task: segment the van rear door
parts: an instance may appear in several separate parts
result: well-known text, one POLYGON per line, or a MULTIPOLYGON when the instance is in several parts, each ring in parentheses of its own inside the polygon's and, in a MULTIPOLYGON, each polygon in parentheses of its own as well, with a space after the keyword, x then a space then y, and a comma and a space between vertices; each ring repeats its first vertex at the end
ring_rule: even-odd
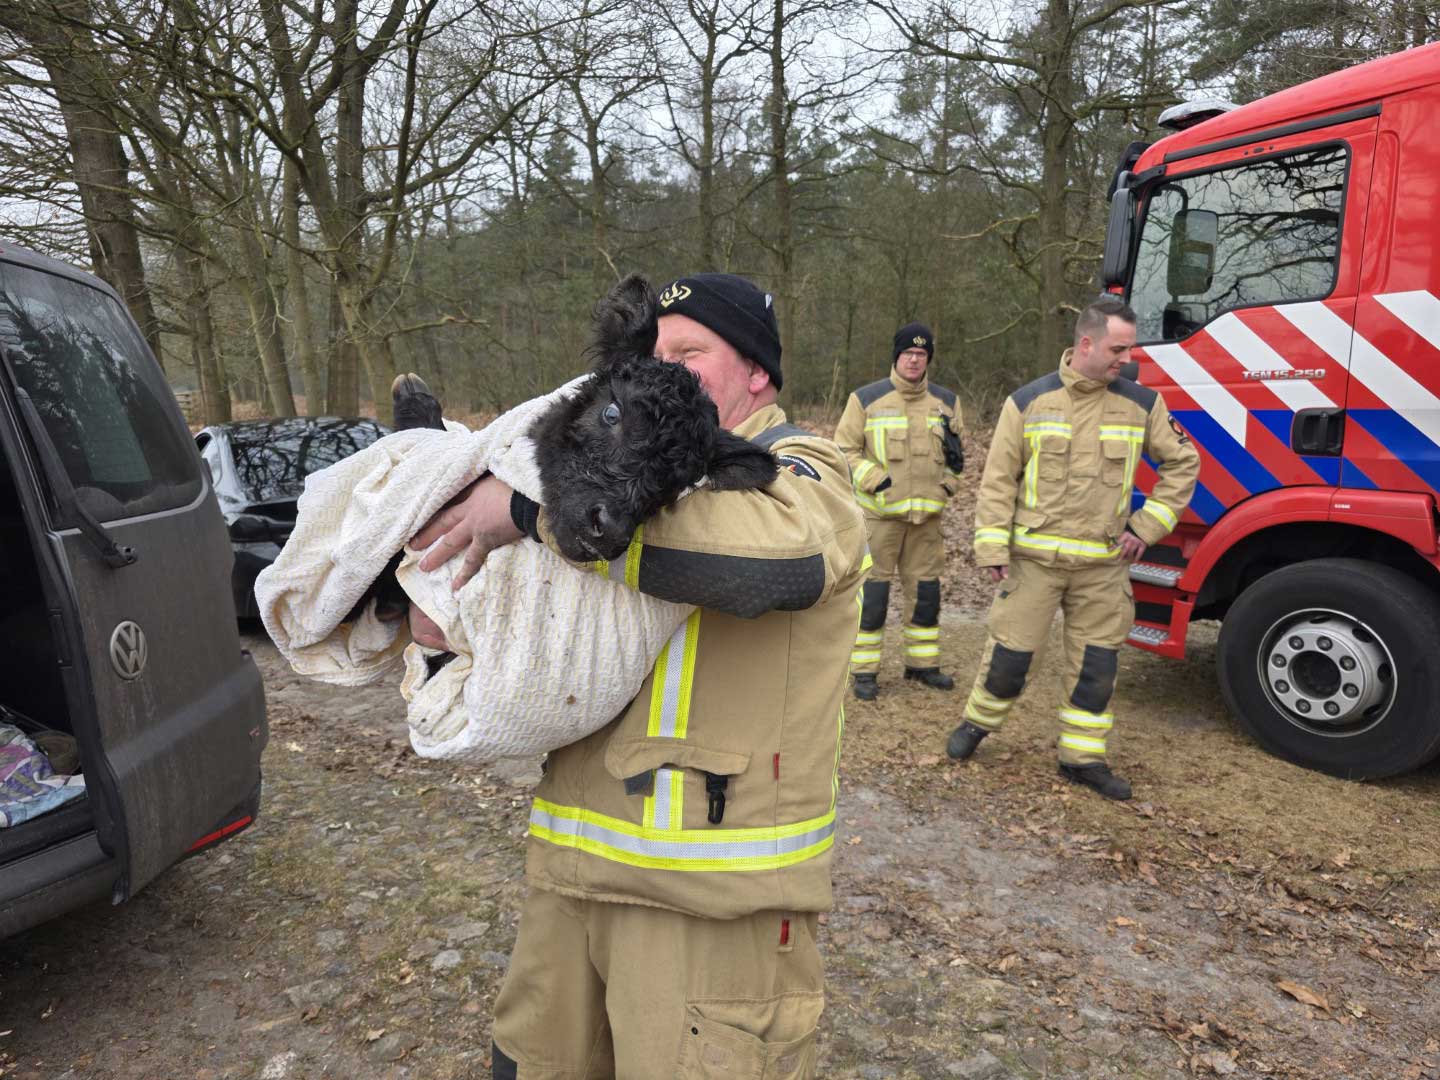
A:
POLYGON ((260 755, 267 737, 259 671, 240 646, 230 590, 231 548, 204 469, 161 371, 115 293, 94 280, 33 255, 9 252, 0 257, 0 347, 5 352, 5 397, 32 494, 44 492, 44 513, 32 517, 32 534, 42 563, 76 736, 82 743, 101 845, 120 862, 116 902, 147 884, 240 807, 258 799, 260 755), (106 533, 119 549, 133 549, 133 563, 102 555, 106 533), (83 528, 77 502, 102 528, 83 528))

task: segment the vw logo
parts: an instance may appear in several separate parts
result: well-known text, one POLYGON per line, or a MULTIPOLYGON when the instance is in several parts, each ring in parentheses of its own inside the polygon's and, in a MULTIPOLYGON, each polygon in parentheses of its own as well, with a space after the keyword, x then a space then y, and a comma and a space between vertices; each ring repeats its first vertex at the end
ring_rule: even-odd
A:
POLYGON ((136 622, 126 620, 117 625, 112 634, 109 648, 112 665, 119 676, 126 680, 133 680, 141 674, 145 667, 148 655, 147 640, 143 631, 136 622))

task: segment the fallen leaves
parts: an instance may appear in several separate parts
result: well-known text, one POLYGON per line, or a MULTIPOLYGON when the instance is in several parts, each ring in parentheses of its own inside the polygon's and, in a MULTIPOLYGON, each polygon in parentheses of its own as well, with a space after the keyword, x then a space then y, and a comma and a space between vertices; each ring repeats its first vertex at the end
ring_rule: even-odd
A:
POLYGON ((1325 998, 1309 987, 1287 980, 1277 980, 1276 987, 1283 992, 1301 1003, 1321 1009, 1328 1013, 1332 1010, 1325 998))

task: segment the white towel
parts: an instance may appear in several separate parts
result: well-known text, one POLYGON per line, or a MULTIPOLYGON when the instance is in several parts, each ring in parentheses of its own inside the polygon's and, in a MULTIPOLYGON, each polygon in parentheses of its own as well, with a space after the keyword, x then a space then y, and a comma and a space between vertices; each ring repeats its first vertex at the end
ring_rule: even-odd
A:
POLYGON ((255 589, 262 619, 275 645, 297 673, 340 686, 368 684, 401 671, 412 745, 420 756, 475 761, 546 752, 580 739, 608 723, 633 699, 667 641, 694 609, 658 600, 568 563, 548 548, 526 539, 493 551, 479 573, 456 594, 449 589, 462 555, 431 573, 418 570, 421 553, 407 551, 396 577, 409 596, 443 631, 457 656, 430 678, 423 648, 411 642, 404 622, 380 622, 371 603, 354 623, 341 622, 393 556, 459 491, 487 470, 537 502, 541 494, 534 442, 525 434, 538 414, 581 379, 553 393, 518 406, 480 431, 422 429, 395 433, 308 478, 292 535, 274 563, 258 576, 255 589))

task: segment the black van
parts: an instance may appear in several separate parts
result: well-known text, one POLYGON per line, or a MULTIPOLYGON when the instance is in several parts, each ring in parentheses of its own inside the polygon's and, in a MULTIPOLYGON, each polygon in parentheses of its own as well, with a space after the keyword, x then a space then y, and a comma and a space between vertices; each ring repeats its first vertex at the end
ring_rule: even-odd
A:
POLYGON ((261 675, 239 641, 230 586, 232 548, 205 469, 164 377, 116 292, 98 279, 28 251, 0 244, 0 639, 0 705, 41 727, 74 737, 85 793, 55 810, 0 830, 0 938, 103 896, 122 902, 188 853, 207 847, 246 827, 259 811, 261 753, 268 738, 261 675))

